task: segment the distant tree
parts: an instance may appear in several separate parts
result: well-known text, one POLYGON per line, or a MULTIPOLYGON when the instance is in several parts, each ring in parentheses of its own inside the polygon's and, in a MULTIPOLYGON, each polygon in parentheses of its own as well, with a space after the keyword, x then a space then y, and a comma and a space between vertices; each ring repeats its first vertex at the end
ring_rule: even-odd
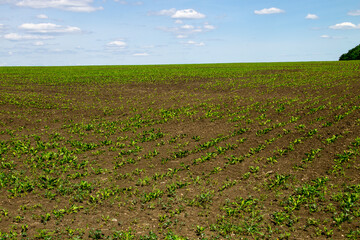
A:
POLYGON ((339 59, 340 61, 345 60, 360 60, 360 43, 359 45, 352 49, 347 52, 349 53, 343 54, 341 55, 339 59))

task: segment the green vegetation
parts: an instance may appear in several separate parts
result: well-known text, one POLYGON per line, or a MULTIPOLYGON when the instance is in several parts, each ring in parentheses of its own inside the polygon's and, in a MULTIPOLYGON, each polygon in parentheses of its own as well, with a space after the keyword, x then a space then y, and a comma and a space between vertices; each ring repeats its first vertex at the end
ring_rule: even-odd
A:
POLYGON ((352 49, 349 50, 346 54, 342 54, 339 59, 340 61, 347 60, 360 60, 360 45, 358 45, 352 49))
POLYGON ((140 66, 32 67, 1 67, 0 73, 0 239, 257 239, 358 239, 360 235, 360 161, 360 83, 358 79, 359 61, 339 62, 224 64, 140 66))

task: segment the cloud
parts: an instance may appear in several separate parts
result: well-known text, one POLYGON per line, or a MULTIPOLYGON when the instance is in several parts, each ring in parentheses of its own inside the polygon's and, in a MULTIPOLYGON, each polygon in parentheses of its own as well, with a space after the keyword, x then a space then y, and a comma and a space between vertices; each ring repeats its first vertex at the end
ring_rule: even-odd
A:
POLYGON ((21 25, 20 24, 19 29, 34 33, 42 33, 40 34, 48 33, 46 34, 53 33, 80 33, 81 31, 81 29, 77 27, 69 26, 63 26, 50 23, 41 23, 37 24, 31 23, 25 23, 21 25))
POLYGON ((204 29, 209 30, 214 30, 215 28, 216 27, 207 23, 205 23, 204 28, 204 29))
POLYGON ((309 13, 305 18, 307 19, 314 20, 319 18, 317 15, 313 14, 311 14, 309 13))
POLYGON ((193 9, 185 9, 183 10, 178 10, 171 16, 172 18, 181 19, 199 19, 207 17, 204 14, 200 13, 193 9))
POLYGON ((319 36, 324 39, 344 39, 344 37, 338 36, 334 36, 324 35, 319 36))
POLYGON ((113 1, 118 2, 123 5, 130 5, 128 4, 135 5, 141 5, 144 3, 141 1, 131 2, 123 0, 115 0, 113 1))
POLYGON ((149 54, 147 53, 134 53, 133 56, 149 56, 149 54))
POLYGON ((48 19, 48 16, 44 14, 40 14, 36 16, 38 17, 36 18, 43 19, 48 19))
POLYGON ((181 26, 182 29, 192 29, 196 28, 192 25, 187 25, 189 24, 181 26))
POLYGON ((181 29, 177 27, 168 27, 160 26, 158 27, 157 28, 157 29, 165 32, 170 32, 175 33, 179 31, 181 29))
POLYGON ((153 45, 145 45, 140 47, 143 49, 151 49, 156 47, 153 45))
POLYGON ((183 38, 185 38, 190 35, 192 35, 204 32, 214 30, 212 29, 199 26, 187 25, 182 25, 184 26, 176 27, 158 27, 158 29, 163 31, 173 33, 178 38, 182 38, 178 36, 184 36, 183 38))
POLYGON ((197 28, 192 30, 191 33, 199 33, 203 32, 203 29, 201 27, 197 27, 197 28))
MULTIPOLYGON (((207 16, 201 13, 200 13, 193 9, 189 9, 177 10, 174 8, 170 8, 172 9, 167 9, 161 10, 157 12, 152 12, 148 13, 151 15, 166 16, 170 16, 171 18, 178 19, 201 19, 206 17, 207 16)), ((175 23, 183 23, 179 21, 175 23)))
POLYGON ((176 13, 176 9, 174 8, 170 8, 172 9, 167 9, 161 10, 157 12, 151 12, 148 14, 152 15, 165 16, 171 16, 175 14, 176 13))
POLYGON ((52 36, 36 35, 29 35, 31 34, 22 35, 15 33, 10 33, 5 35, 4 34, 4 38, 8 40, 16 41, 27 40, 43 40, 50 39, 54 38, 52 36))
POLYGON ((186 35, 180 34, 176 36, 176 38, 181 39, 188 38, 188 36, 186 35))
MULTIPOLYGON (((180 39, 184 39, 188 38, 197 34, 211 31, 215 29, 215 26, 208 24, 210 23, 205 22, 203 26, 199 26, 187 24, 182 25, 182 26, 166 27, 158 27, 159 30, 173 34, 175 38, 180 39)), ((190 45, 193 43, 189 43, 190 45)))
MULTIPOLYGON (((166 16, 174 19, 173 27, 158 27, 159 30, 170 33, 177 39, 185 39, 191 37, 197 34, 214 30, 215 26, 211 25, 207 22, 204 22, 203 25, 195 24, 194 25, 190 24, 184 24, 185 20, 194 19, 201 19, 206 18, 206 15, 199 12, 193 9, 188 9, 178 10, 174 8, 169 9, 164 9, 160 11, 156 12, 149 12, 149 15, 166 16)), ((186 42, 180 42, 181 44, 189 46, 202 46, 206 45, 202 42, 197 42, 190 40, 186 42)))
POLYGON ((186 42, 185 41, 185 45, 200 46, 205 46, 204 42, 197 42, 190 40, 186 42))
POLYGON ((254 13, 258 15, 271 14, 275 14, 284 13, 285 11, 281 9, 273 7, 271 8, 265 8, 261 10, 255 10, 254 13))
POLYGON ((44 44, 44 42, 40 41, 38 41, 34 43, 34 46, 43 46, 44 44))
POLYGON ((331 29, 341 30, 342 29, 360 29, 360 24, 358 25, 356 25, 350 22, 344 22, 342 23, 336 24, 329 27, 331 29))
POLYGON ((50 8, 54 8, 63 10, 67 11, 82 12, 92 12, 103 9, 103 7, 96 7, 92 6, 93 0, 22 0, 20 1, 16 1, 16 6, 22 7, 39 8, 37 9, 50 8))
POLYGON ((348 12, 348 15, 353 16, 360 16, 360 10, 356 10, 348 12))
POLYGON ((127 47, 127 43, 123 41, 119 40, 115 40, 117 41, 113 41, 108 43, 107 44, 108 47, 123 48, 127 47))

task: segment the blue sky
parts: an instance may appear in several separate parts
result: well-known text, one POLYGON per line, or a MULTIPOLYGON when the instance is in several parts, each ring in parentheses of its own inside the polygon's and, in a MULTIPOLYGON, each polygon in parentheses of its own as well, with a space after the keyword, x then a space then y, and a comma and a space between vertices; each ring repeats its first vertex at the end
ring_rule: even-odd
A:
POLYGON ((132 0, 0 0, 0 66, 27 65, 105 65, 198 63, 243 62, 315 61, 325 61, 338 60, 340 55, 360 43, 360 0, 303 0, 299 1, 283 0, 132 0))

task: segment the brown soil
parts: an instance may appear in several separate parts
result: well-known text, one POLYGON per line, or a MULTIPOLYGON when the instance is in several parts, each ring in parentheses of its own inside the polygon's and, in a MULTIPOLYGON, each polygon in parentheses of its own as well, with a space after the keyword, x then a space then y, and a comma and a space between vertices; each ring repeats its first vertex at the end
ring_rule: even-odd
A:
MULTIPOLYGON (((333 199, 333 195, 344 190, 343 186, 360 185, 359 154, 355 154, 351 160, 345 164, 343 174, 330 173, 338 154, 343 154, 360 134, 359 108, 349 113, 350 110, 360 106, 360 82, 352 81, 326 88, 309 84, 273 88, 270 84, 234 88, 230 85, 218 86, 214 84, 220 79, 194 78, 183 83, 180 79, 164 83, 82 84, 60 85, 32 84, 16 79, 24 84, 0 84, 0 92, 8 94, 0 97, 0 141, 13 151, 16 140, 30 141, 31 146, 36 147, 35 134, 45 143, 58 142, 58 147, 41 150, 35 154, 6 152, 1 155, 0 175, 25 177, 34 185, 34 189, 12 196, 10 190, 18 187, 5 181, 0 186, 0 233, 10 235, 12 231, 18 234, 15 238, 46 239, 45 232, 54 239, 95 238, 94 231, 101 231, 100 237, 112 236, 117 231, 130 231, 138 237, 148 235, 151 230, 161 240, 171 233, 191 239, 226 239, 256 238, 269 239, 284 238, 295 239, 320 239, 324 238, 341 239, 352 231, 359 230, 359 216, 352 215, 352 221, 344 221, 340 228, 334 221, 335 213, 327 208, 329 204, 335 205, 335 212, 341 212, 341 204, 333 199), (324 198, 317 197, 290 213, 297 219, 292 225, 285 222, 280 225, 274 222, 274 213, 284 211, 285 201, 291 196, 296 196, 297 189, 322 177, 328 177, 324 198), (79 162, 89 162, 83 169, 69 168, 63 171, 47 172, 43 169, 33 168, 30 163, 44 152, 58 152, 58 148, 65 147, 73 152, 79 162), (229 217, 223 209, 227 202, 234 202, 239 196, 247 200, 250 196, 258 201, 253 210, 245 210, 235 217, 229 217), (252 227, 223 233, 219 229, 222 217, 234 226, 253 221, 252 227), (62 183, 53 188, 39 187, 38 182, 41 175, 63 179, 62 183), (83 181, 93 184, 91 192, 79 198, 80 190, 73 188, 69 194, 59 188, 70 188, 83 181), (152 141, 139 142, 143 132, 153 130, 163 132, 164 136, 152 141), (271 189, 267 187, 271 179, 275 179, 277 175, 290 176, 284 185, 271 189), (70 143, 74 141, 98 144, 94 149, 80 151, 70 143), (57 219, 53 210, 68 209, 73 205, 82 206, 79 210, 67 213, 57 219), (201 150, 199 146, 213 139, 225 137, 214 146, 201 150), (145 193, 162 190, 162 196, 144 201, 145 193), (194 160, 213 152, 217 153, 210 160, 194 164, 194 160), (133 149, 138 145, 141 151, 120 157, 120 151, 133 149), (310 161, 304 160, 311 149, 322 149, 310 161), (244 156, 243 161, 228 166, 228 158, 244 156), (116 162, 133 158, 135 163, 116 167, 116 162), (279 152, 288 148, 297 139, 302 139, 291 151, 279 152), (111 189, 114 193, 102 198, 103 189, 111 189), (231 136, 233 132, 242 128, 247 129, 243 134, 231 136), (219 147, 225 148, 232 144, 237 145, 221 154, 219 147), (312 212, 308 209, 315 202, 320 210, 312 212), (332 144, 325 141, 334 135, 339 136, 332 144), (63 139, 52 140, 53 133, 58 133, 63 139), (234 181, 233 185, 219 191, 223 185, 234 181), (171 184, 179 187, 172 192, 167 190, 171 184), (318 224, 309 225, 309 219, 318 219, 318 224), (72 178, 68 176, 77 172, 85 175, 72 178), (260 130, 273 127, 269 132, 261 135, 260 130), (252 214, 260 214, 262 219, 257 222, 252 214), (265 147, 257 152, 250 152, 261 145, 265 147), (174 157, 175 152, 180 153, 187 151, 183 156, 174 157), (45 197, 47 192, 55 194, 53 198, 45 197), (196 230, 198 226, 206 228, 202 233, 196 230), (334 230, 328 237, 325 228, 334 230), (94 126, 88 130, 84 128, 88 123, 94 126), (333 120, 342 113, 344 119, 333 120), (159 153, 155 156, 148 155, 155 150, 159 153), (14 168, 5 164, 14 161, 14 168), (90 195, 98 198, 97 202, 91 200, 90 195), (292 116, 299 120, 293 122, 289 121, 292 116), (310 136, 308 132, 315 129, 316 133, 310 136), (310 111, 320 106, 325 106, 314 112, 310 111), (102 144, 105 140, 112 141, 108 145, 102 144), (276 162, 271 162, 270 157, 276 157, 276 162), (122 149, 117 144, 125 143, 122 149), (149 183, 140 183, 147 178, 149 183), (139 141, 131 146, 132 140, 139 141), (283 125, 272 127, 279 122, 283 125), (27 224, 27 230, 21 230, 27 224)), ((254 70, 253 75, 262 77, 300 73, 304 70, 300 69, 254 70)), ((241 82, 253 81, 250 75, 232 80, 241 82)), ((351 211, 360 211, 358 198, 351 211)), ((222 79, 229 84, 231 79, 222 79)), ((1 78, 12 78, 8 74, 1 78)))

